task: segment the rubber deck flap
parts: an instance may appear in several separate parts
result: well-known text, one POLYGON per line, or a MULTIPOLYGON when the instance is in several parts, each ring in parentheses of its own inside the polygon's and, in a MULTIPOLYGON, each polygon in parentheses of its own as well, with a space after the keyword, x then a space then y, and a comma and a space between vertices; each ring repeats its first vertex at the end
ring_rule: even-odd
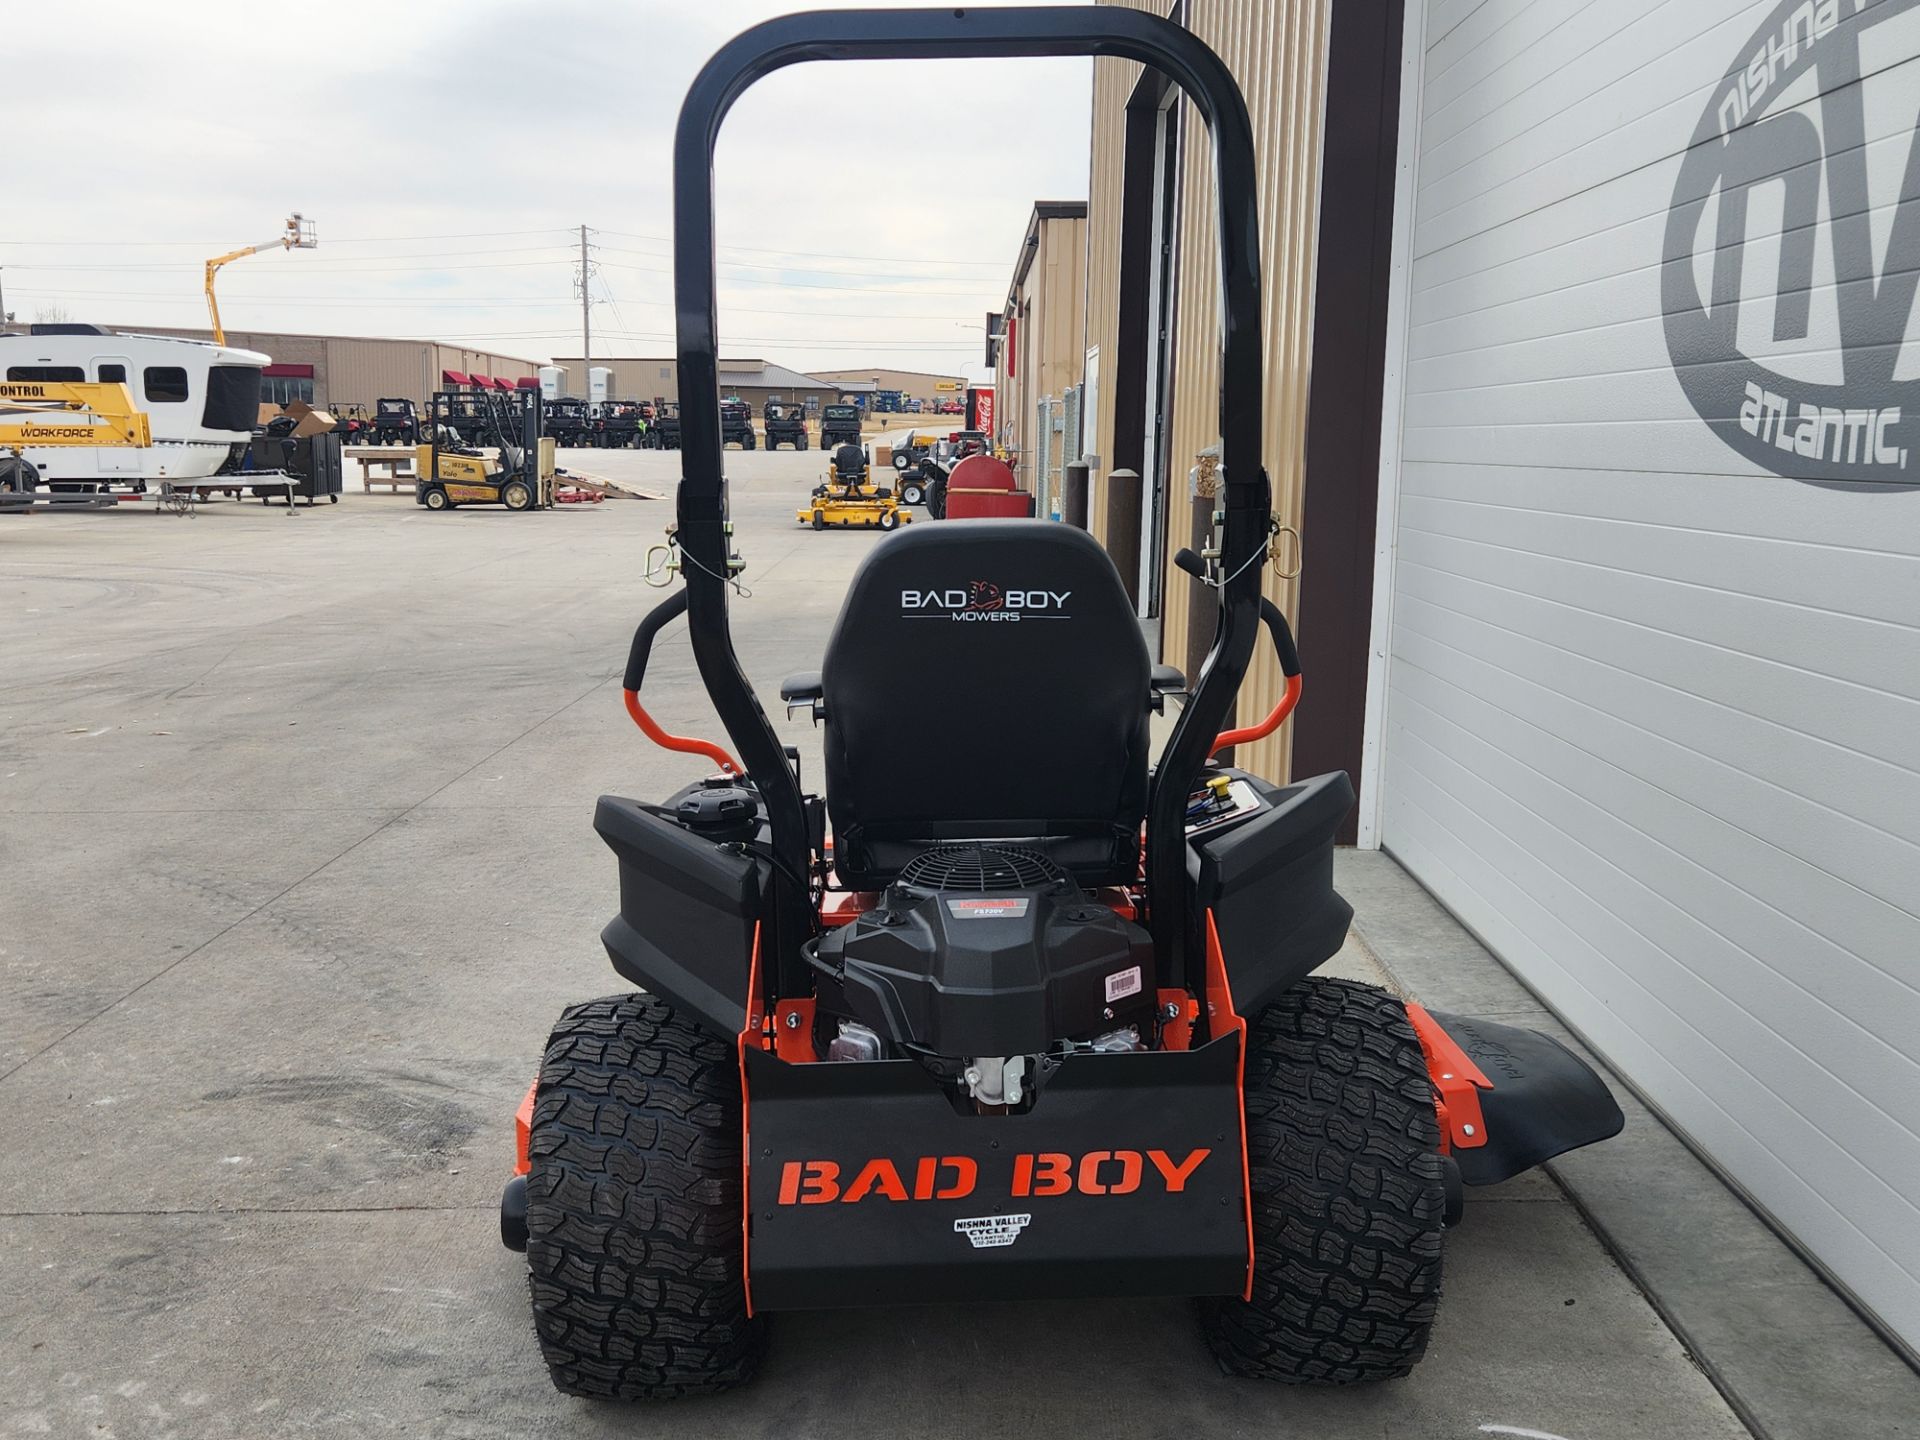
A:
POLYGON ((1478 1186, 1500 1183, 1559 1154, 1614 1136, 1624 1127, 1624 1116, 1605 1083, 1591 1067, 1552 1037, 1530 1030, 1435 1010, 1428 1012, 1482 1070, 1494 1087, 1478 1094, 1488 1135, 1485 1146, 1453 1152, 1465 1183, 1478 1186))

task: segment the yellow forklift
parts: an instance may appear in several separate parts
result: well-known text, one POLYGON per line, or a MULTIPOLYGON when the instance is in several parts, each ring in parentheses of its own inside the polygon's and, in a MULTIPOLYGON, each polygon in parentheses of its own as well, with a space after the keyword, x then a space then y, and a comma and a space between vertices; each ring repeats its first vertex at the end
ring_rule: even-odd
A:
POLYGON ((550 508, 555 503, 556 441, 543 433, 542 396, 536 388, 507 391, 453 390, 434 393, 429 407, 427 439, 416 447, 416 503, 440 512, 466 504, 499 504, 514 512, 550 508), (481 445, 468 444, 461 431, 473 432, 477 420, 481 445))
POLYGON ((871 485, 868 454, 863 447, 855 444, 842 444, 830 454, 828 478, 813 490, 808 506, 797 511, 797 521, 818 531, 830 528, 868 528, 891 532, 912 519, 912 512, 902 506, 892 489, 871 485))

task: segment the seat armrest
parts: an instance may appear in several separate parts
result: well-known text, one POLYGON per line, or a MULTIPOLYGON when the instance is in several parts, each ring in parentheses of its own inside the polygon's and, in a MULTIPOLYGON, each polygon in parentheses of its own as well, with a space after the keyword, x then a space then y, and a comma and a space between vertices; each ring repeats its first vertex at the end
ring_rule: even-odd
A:
POLYGON ((1149 707, 1157 714, 1164 713, 1166 697, 1171 694, 1185 693, 1187 687, 1184 673, 1175 666, 1156 664, 1151 667, 1150 676, 1149 707))
POLYGON ((816 725, 824 718, 825 709, 822 703, 823 689, 822 671, 791 674, 781 683, 780 694, 790 718, 798 711, 804 709, 816 725))
POLYGON ((784 702, 804 702, 821 698, 823 691, 822 673, 818 671, 796 673, 785 678, 780 685, 780 696, 784 702))

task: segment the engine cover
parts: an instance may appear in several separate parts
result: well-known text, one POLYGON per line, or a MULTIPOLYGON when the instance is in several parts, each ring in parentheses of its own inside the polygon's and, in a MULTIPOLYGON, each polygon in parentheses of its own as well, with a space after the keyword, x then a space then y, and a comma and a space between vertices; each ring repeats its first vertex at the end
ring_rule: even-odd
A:
POLYGON ((849 1013, 891 1040, 950 1057, 1042 1054, 1060 1040, 1088 1038, 1138 1018, 1144 1034, 1152 1003, 1152 943, 1144 930, 1092 898, 1036 855, 1052 878, 1024 873, 1026 866, 985 866, 986 881, 962 887, 914 884, 915 864, 883 895, 882 904, 822 938, 808 956, 842 994, 849 1013))

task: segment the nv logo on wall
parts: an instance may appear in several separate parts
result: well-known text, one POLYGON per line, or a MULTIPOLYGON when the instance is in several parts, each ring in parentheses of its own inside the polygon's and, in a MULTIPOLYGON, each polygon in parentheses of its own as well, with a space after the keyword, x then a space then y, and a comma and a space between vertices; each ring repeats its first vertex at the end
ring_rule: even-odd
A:
POLYGON ((1907 100, 1903 132, 1869 145, 1863 78, 1896 62, 1918 32, 1905 23, 1875 39, 1878 27, 1920 4, 1920 0, 1781 0, 1711 93, 1682 164, 1668 214, 1662 268, 1662 304, 1669 357, 1691 405, 1725 443, 1755 464, 1787 477, 1835 481, 1920 481, 1920 353, 1901 363, 1920 271, 1920 116, 1907 100), (1747 276, 1748 263, 1772 263, 1771 345, 1766 345, 1764 275, 1747 276), (1780 233, 1757 236, 1749 220, 1778 212, 1780 233))

